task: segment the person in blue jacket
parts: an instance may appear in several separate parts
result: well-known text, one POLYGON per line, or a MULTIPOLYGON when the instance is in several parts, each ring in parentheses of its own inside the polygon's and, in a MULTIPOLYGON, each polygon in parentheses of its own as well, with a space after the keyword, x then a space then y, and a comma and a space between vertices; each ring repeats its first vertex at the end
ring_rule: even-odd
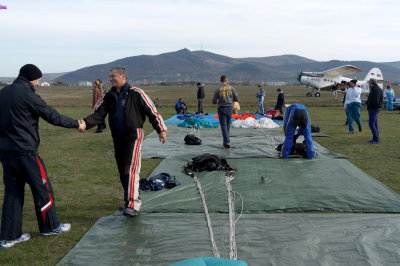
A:
POLYGON ((289 154, 291 153, 292 149, 295 144, 295 140, 299 135, 303 135, 304 137, 307 154, 307 158, 310 159, 315 158, 315 151, 313 141, 311 135, 311 124, 307 110, 305 106, 301 104, 293 104, 288 107, 285 114, 284 119, 284 128, 285 140, 281 152, 281 158, 289 158, 289 154), (296 130, 298 130, 296 135, 296 130))
POLYGON ((387 102, 386 109, 390 111, 393 111, 393 105, 394 95, 395 97, 394 91, 391 87, 391 85, 387 85, 387 87, 384 92, 385 96, 386 94, 387 102))
POLYGON ((187 105, 186 104, 183 100, 182 98, 179 98, 175 105, 175 109, 178 115, 179 114, 185 114, 187 109, 187 105))

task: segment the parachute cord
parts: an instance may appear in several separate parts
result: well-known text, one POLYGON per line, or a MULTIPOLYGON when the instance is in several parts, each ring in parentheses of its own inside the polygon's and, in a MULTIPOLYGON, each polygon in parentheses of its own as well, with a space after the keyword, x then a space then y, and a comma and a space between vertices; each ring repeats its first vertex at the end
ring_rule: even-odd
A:
POLYGON ((281 142, 277 141, 276 137, 273 136, 269 134, 267 130, 259 129, 258 129, 261 134, 262 134, 267 137, 265 138, 270 141, 269 142, 270 144, 271 142, 273 146, 276 146, 281 142))
POLYGON ((207 205, 206 204, 205 198, 200 181, 197 176, 193 174, 193 176, 192 176, 195 181, 201 198, 202 206, 203 206, 207 222, 207 224, 210 236, 212 247, 212 249, 214 257, 220 257, 220 252, 219 252, 214 239, 214 235, 210 218, 207 205))
POLYGON ((225 183, 228 194, 228 199, 229 221, 229 249, 230 259, 237 260, 237 247, 236 249, 235 227, 236 223, 240 218, 242 214, 243 210, 243 199, 241 195, 237 192, 233 191, 232 188, 231 182, 234 178, 233 174, 234 170, 228 170, 225 175, 225 183), (235 208, 234 204, 235 200, 235 194, 239 195, 241 198, 242 202, 242 206, 241 213, 237 219, 235 221, 235 208))

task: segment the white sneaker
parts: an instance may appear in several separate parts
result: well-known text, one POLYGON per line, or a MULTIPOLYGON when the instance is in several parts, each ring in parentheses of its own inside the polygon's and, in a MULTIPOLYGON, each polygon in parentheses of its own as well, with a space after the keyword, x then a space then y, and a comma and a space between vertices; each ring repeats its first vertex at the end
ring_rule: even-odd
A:
POLYGON ((67 224, 67 223, 65 224, 60 224, 60 226, 52 231, 50 232, 45 233, 41 233, 42 236, 47 236, 56 235, 66 232, 70 231, 71 227, 71 224, 67 224))
POLYGON ((14 246, 15 244, 23 242, 29 240, 31 236, 30 235, 29 233, 24 233, 26 234, 23 234, 18 238, 14 240, 1 240, 0 243, 0 248, 8 248, 14 246))

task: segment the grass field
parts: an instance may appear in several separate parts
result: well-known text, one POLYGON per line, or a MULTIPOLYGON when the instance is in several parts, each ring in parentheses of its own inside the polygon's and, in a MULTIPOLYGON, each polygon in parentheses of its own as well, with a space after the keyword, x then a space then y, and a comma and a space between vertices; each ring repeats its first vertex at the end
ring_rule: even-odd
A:
MULTIPOLYGON (((40 125, 41 142, 40 153, 45 162, 49 177, 53 184, 59 220, 73 224, 71 232, 59 236, 47 237, 39 237, 30 190, 27 186, 24 213, 24 232, 29 232, 32 236, 31 240, 9 249, 0 250, 0 265, 54 265, 72 248, 100 217, 114 213, 122 202, 122 190, 115 165, 112 142, 109 129, 102 134, 94 134, 95 128, 83 133, 74 130, 54 127, 41 120, 40 125)), ((347 155, 351 162, 395 191, 400 193, 400 178, 398 173, 400 154, 400 118, 399 111, 381 111, 379 118, 379 124, 382 141, 381 145, 368 145, 367 141, 372 138, 368 127, 367 112, 363 109, 361 115, 364 126, 364 132, 347 135, 347 129, 344 125, 345 115, 340 101, 334 101, 329 92, 322 92, 320 98, 310 98, 304 97, 307 91, 304 87, 288 86, 283 88, 286 95, 286 103, 303 103, 309 108, 312 124, 320 126, 322 132, 330 135, 330 137, 316 139, 320 144, 333 151, 347 155)), ((61 113, 77 119, 87 115, 91 110, 91 88, 65 87, 38 88, 38 93, 61 113)), ((159 111, 165 119, 174 114, 173 105, 180 96, 188 103, 190 112, 196 111, 196 87, 158 87, 142 87, 152 98, 159 97, 162 107, 159 111)), ((242 111, 257 111, 255 95, 257 88, 238 86, 238 90, 242 111)), ((146 178, 161 160, 155 159, 143 159, 141 176, 146 178)), ((276 87, 267 87, 266 108, 274 106, 276 98, 276 87)), ((215 112, 217 108, 210 103, 213 89, 209 86, 206 90, 205 112, 215 112)), ((145 130, 147 134, 151 132, 150 125, 146 121, 145 130)), ((3 198, 3 186, 0 186, 0 198, 3 198)), ((400 88, 395 88, 396 94, 400 96, 400 88)))

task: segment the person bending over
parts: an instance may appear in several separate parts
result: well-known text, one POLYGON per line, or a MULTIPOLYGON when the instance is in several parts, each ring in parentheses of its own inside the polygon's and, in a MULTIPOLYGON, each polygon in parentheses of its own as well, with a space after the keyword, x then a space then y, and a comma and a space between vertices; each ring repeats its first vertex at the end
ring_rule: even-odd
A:
POLYGON ((292 150, 296 140, 298 136, 303 135, 304 137, 307 154, 307 158, 310 159, 315 158, 315 151, 313 141, 311 135, 311 124, 307 110, 305 106, 300 104, 293 104, 288 107, 285 114, 284 121, 284 127, 285 141, 284 141, 280 156, 282 158, 288 158, 292 150), (295 133, 297 129, 297 134, 295 133))

